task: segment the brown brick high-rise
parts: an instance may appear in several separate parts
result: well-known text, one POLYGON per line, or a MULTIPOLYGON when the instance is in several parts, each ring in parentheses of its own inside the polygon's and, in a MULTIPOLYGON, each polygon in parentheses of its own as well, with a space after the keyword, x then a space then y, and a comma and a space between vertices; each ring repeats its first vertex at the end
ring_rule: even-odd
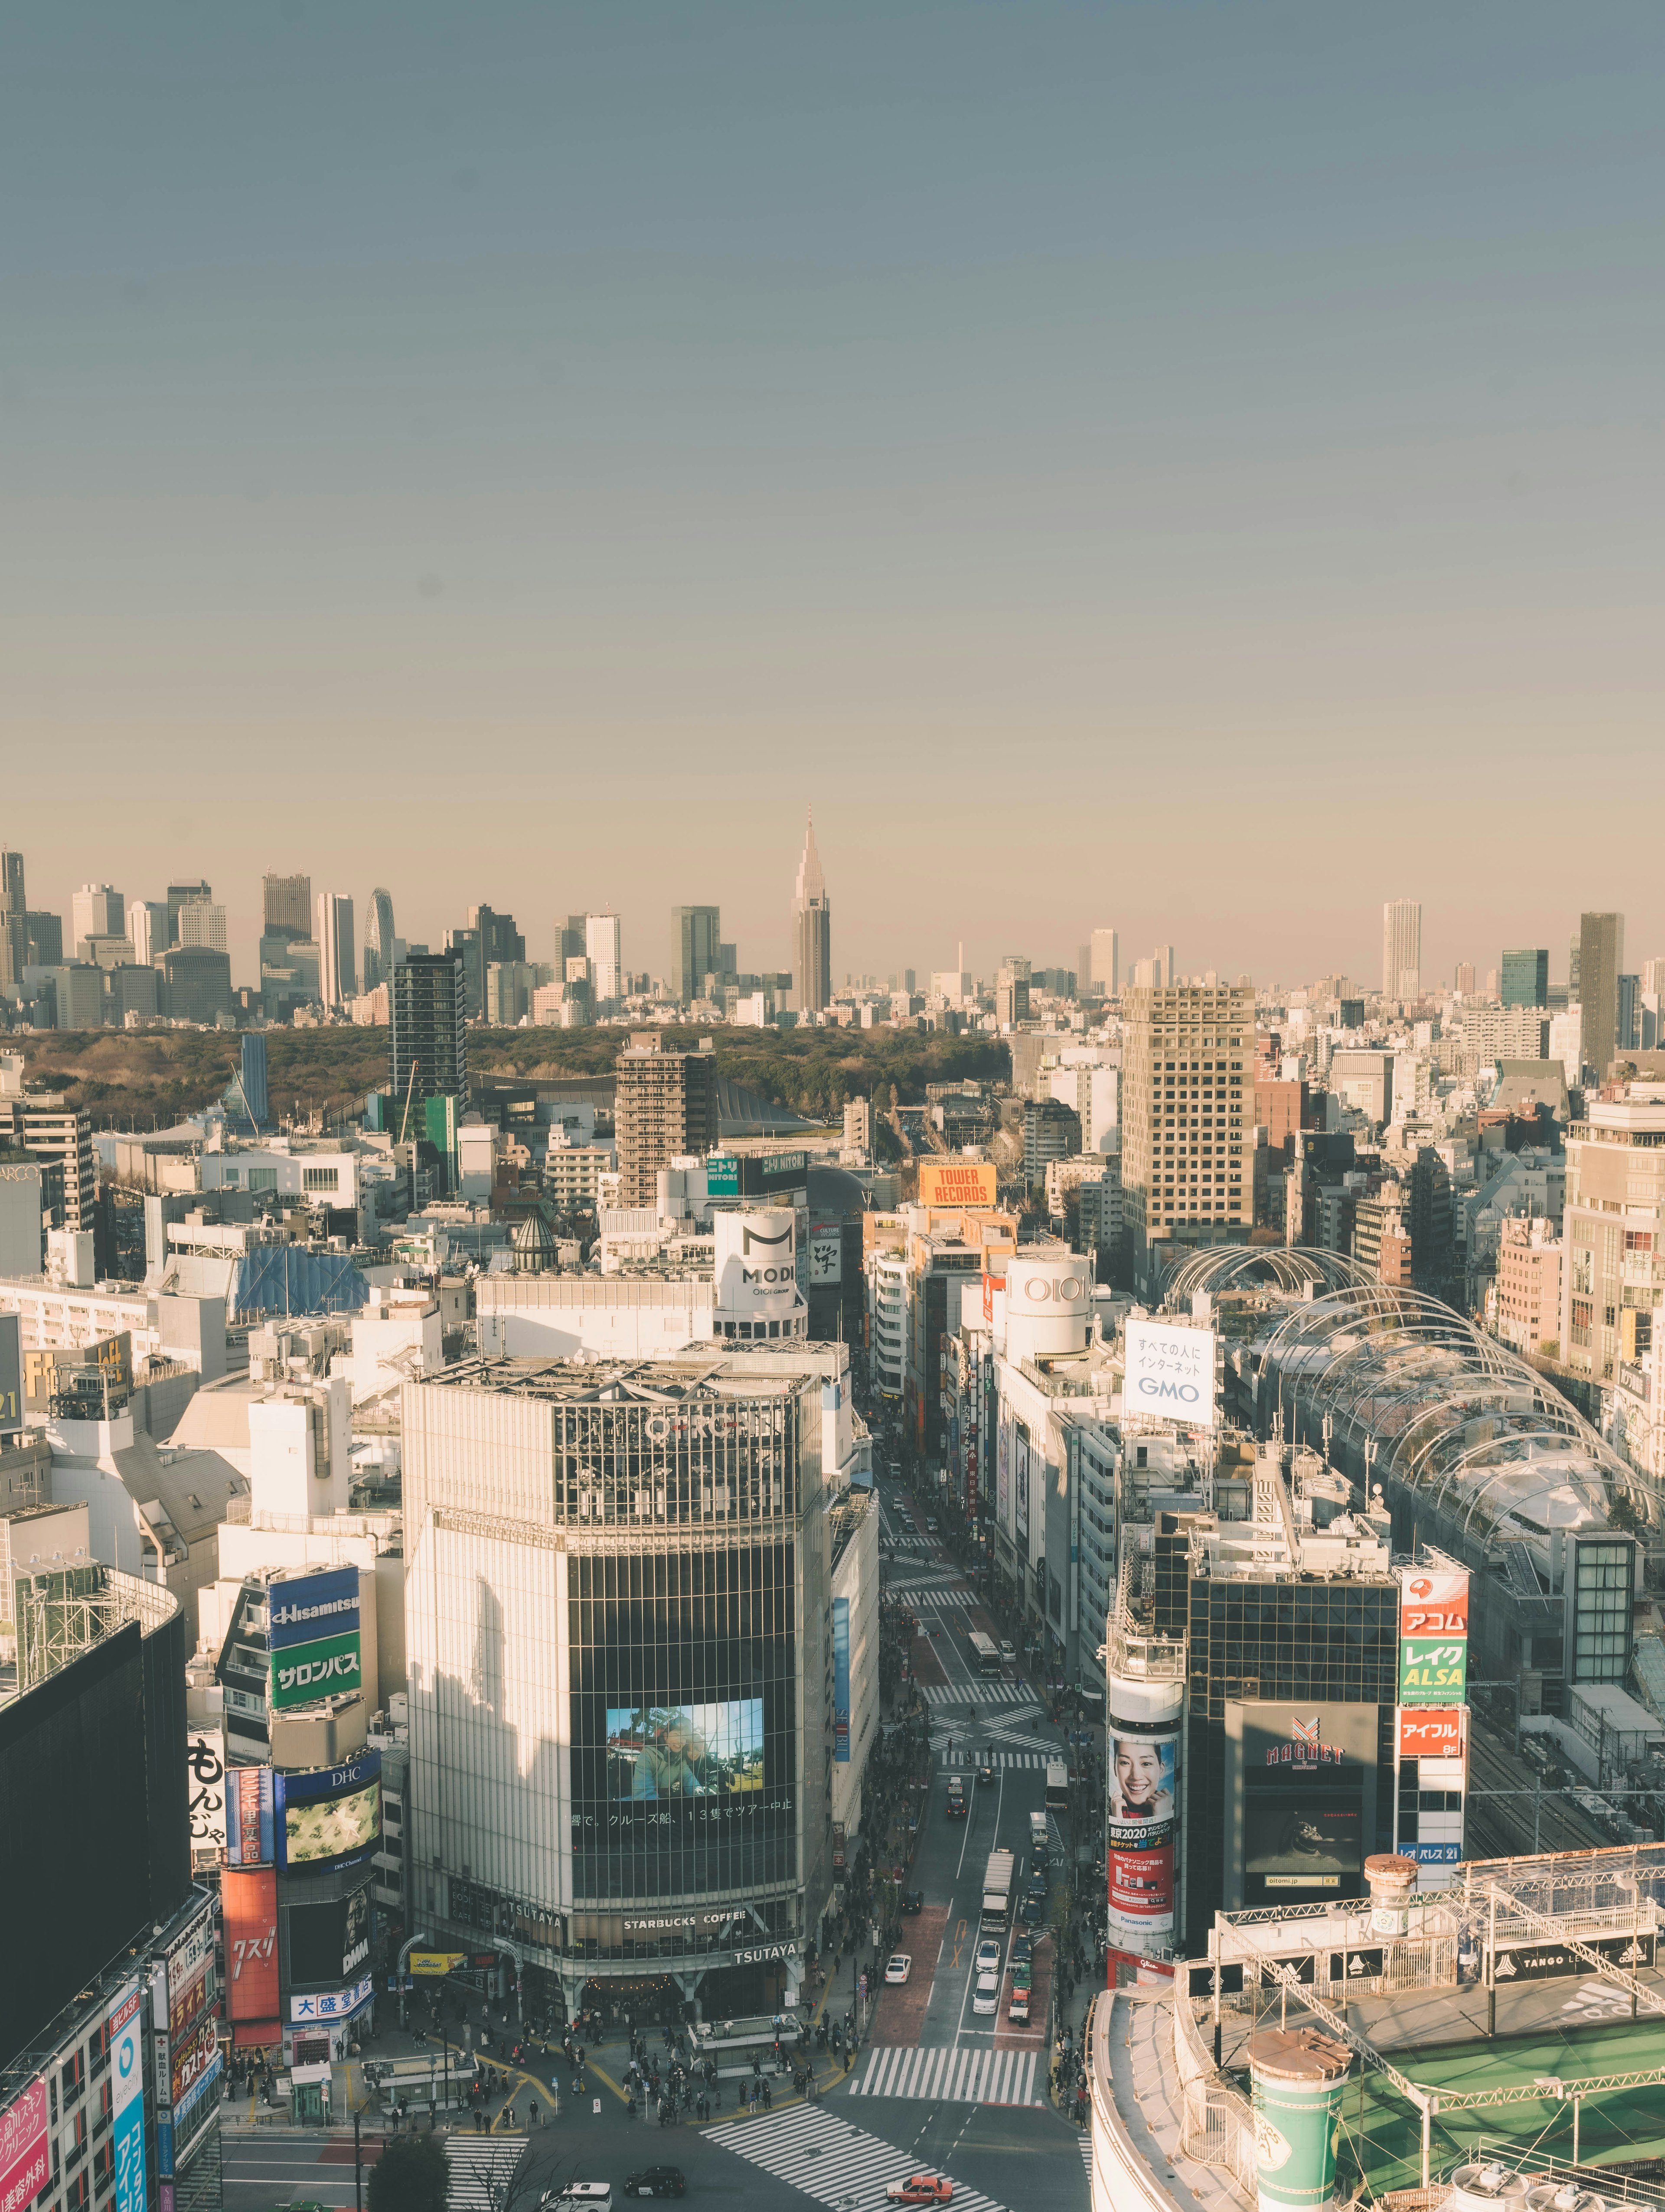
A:
POLYGON ((716 1061, 711 1053, 664 1051, 656 1035, 637 1036, 616 1062, 615 1128, 620 1170, 620 1204, 626 1207, 656 1205, 656 1173, 678 1156, 705 1154, 718 1142, 718 1109, 716 1061))

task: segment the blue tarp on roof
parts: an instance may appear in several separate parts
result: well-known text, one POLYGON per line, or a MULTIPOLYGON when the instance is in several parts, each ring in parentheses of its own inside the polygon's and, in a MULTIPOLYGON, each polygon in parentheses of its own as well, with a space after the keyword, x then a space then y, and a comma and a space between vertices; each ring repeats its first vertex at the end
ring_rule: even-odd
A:
POLYGON ((334 1253, 314 1253, 287 1243, 250 1248, 240 1261, 231 1282, 232 1317, 247 1320, 257 1316, 357 1312, 368 1303, 369 1285, 349 1256, 334 1253))

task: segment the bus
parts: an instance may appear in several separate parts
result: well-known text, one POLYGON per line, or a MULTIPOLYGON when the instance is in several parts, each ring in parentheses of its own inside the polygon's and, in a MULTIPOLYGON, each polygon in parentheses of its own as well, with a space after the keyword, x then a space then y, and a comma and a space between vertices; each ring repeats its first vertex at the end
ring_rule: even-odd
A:
POLYGON ((1070 1800, 1068 1765, 1061 1761, 1048 1761, 1046 1770, 1045 1791, 1045 1804, 1047 1810, 1062 1815, 1068 1813, 1070 1800))
POLYGON ((967 1638, 971 1662, 975 1671, 985 1677, 1001 1677, 1004 1673, 998 1646, 994 1640, 980 1632, 971 1631, 967 1638))

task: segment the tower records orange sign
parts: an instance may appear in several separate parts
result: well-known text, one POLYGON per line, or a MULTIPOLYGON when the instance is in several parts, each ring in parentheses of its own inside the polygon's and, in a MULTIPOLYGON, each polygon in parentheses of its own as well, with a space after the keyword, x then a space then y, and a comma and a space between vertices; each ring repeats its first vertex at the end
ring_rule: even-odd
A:
POLYGON ((924 1161, 919 1166, 919 1201, 929 1206, 965 1206, 991 1208, 997 1204, 997 1180, 995 1166, 990 1163, 924 1161))

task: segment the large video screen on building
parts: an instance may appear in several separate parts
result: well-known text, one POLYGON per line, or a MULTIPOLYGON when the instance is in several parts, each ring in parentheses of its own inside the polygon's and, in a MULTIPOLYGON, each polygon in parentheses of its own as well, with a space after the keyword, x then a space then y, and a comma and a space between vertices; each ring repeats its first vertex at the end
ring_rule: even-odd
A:
POLYGON ((1362 1802, 1358 1795, 1299 1796, 1280 1792, 1277 1796, 1250 1794, 1245 1802, 1245 1875, 1262 1876, 1268 1887, 1341 1887, 1341 1877, 1357 1874, 1363 1865, 1362 1802))
POLYGON ((329 1864, 348 1867, 367 1857, 374 1847, 380 1830, 380 1753, 373 1749, 336 1768, 276 1774, 274 1780, 276 1803, 275 1825, 278 1865, 287 1868, 329 1864))
POLYGON ((763 1704, 758 1698, 708 1705, 661 1703, 637 1708, 611 1708, 607 1711, 608 1795, 615 1800, 634 1802, 732 1795, 763 1789, 763 1704))
POLYGON ((653 1899, 795 1879, 798 1749, 792 1547, 763 1545, 719 1551, 573 1557, 569 1566, 569 1619, 571 1638, 574 1900, 653 1899))

